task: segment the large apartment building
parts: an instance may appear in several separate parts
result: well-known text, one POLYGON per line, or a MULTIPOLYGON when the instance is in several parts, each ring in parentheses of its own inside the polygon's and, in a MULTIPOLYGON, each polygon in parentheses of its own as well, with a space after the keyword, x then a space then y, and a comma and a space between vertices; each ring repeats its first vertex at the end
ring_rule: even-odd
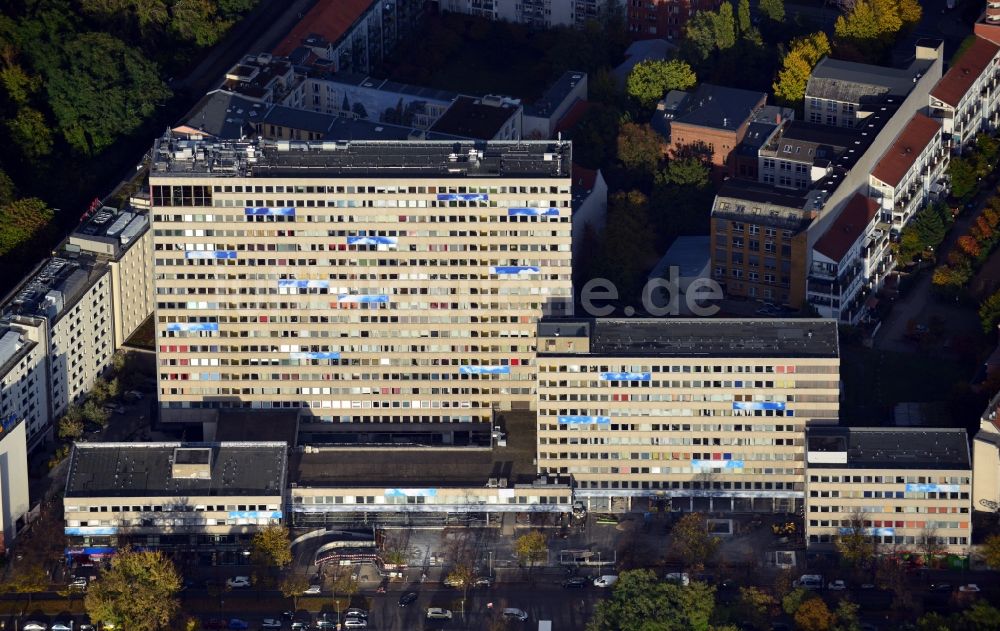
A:
POLYGON ((639 498, 663 498, 682 510, 762 510, 791 511, 801 508, 805 481, 804 444, 806 426, 816 423, 834 423, 839 415, 839 352, 836 322, 808 319, 755 321, 663 319, 597 320, 551 319, 538 324, 538 467, 541 474, 573 475, 576 497, 598 510, 627 505, 639 498))
POLYGON ((946 145, 959 154, 974 143, 976 134, 996 128, 1000 120, 1000 39, 996 25, 984 29, 977 23, 976 28, 977 35, 969 46, 958 54, 948 70, 929 94, 930 115, 941 123, 946 145))
POLYGON ((50 411, 49 406, 46 347, 39 338, 39 330, 35 327, 0 321, 0 423, 7 424, 23 419, 22 430, 31 446, 38 444, 47 434, 50 411))
POLYGON ((905 553, 941 553, 967 556, 971 542, 971 513, 972 467, 965 429, 817 427, 807 430, 807 487, 806 536, 811 549, 832 548, 838 537, 860 533, 873 537, 880 554, 905 553))
POLYGON ((559 314, 571 301, 571 160, 569 142, 398 142, 256 143, 179 141, 167 135, 154 146, 151 175, 157 347, 162 417, 165 421, 209 422, 219 408, 301 409, 304 422, 362 423, 392 431, 406 426, 436 431, 445 442, 465 440, 475 423, 489 423, 496 410, 531 407, 534 399, 535 322, 545 313, 559 314))

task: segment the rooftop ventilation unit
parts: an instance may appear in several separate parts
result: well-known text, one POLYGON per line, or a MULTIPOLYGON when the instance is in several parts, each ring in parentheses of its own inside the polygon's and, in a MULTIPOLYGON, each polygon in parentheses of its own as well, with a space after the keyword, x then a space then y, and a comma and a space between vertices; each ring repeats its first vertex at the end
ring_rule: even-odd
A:
POLYGON ((211 479, 211 448, 176 448, 173 453, 172 466, 172 479, 211 479))

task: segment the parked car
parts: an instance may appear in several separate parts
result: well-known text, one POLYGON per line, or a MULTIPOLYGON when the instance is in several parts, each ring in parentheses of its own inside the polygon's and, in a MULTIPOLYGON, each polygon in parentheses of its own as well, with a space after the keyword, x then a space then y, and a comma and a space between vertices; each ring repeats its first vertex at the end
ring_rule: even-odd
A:
POLYGON ((314 628, 318 631, 334 630, 336 627, 336 623, 330 620, 323 619, 317 621, 314 628))
POLYGON ((594 586, 603 588, 612 586, 616 583, 618 579, 618 575, 603 575, 596 578, 593 582, 594 586))
POLYGON ((580 576, 576 576, 565 579, 562 583, 562 588, 583 588, 587 586, 588 580, 587 578, 580 576))
POLYGON ((418 596, 417 592, 406 592, 399 598, 398 605, 402 607, 408 606, 417 600, 418 596))
POLYGON ((348 618, 344 620, 343 626, 345 629, 358 628, 362 629, 367 628, 367 620, 359 618, 348 618))
POLYGON ((452 617, 452 613, 450 610, 441 608, 434 607, 428 609, 426 615, 427 619, 439 619, 450 620, 452 617))
POLYGON ((228 627, 230 630, 239 631, 245 630, 249 628, 249 624, 245 621, 237 618, 234 618, 229 621, 228 627))
POLYGON ((72 590, 86 591, 88 584, 88 580, 84 577, 77 577, 72 580, 69 584, 69 589, 72 590))
POLYGON ((840 579, 830 581, 827 585, 827 589, 835 591, 842 591, 847 589, 845 581, 840 579))
POLYGON ((226 584, 229 589, 237 589, 248 588, 251 586, 250 577, 246 576, 236 576, 231 578, 227 579, 226 584))
POLYGON ((948 583, 932 583, 929 588, 931 592, 948 592, 952 591, 952 586, 948 583))
POLYGON ((973 593, 977 593, 981 591, 977 584, 969 583, 959 587, 959 592, 973 593))
POLYGON ((363 619, 368 620, 368 613, 366 610, 358 608, 348 608, 344 613, 345 617, 354 617, 363 619))
POLYGON ((528 618, 528 614, 524 611, 518 608, 505 608, 502 612, 502 616, 506 619, 511 620, 526 621, 528 618))
POLYGON ((310 626, 308 622, 298 620, 292 622, 291 627, 291 631, 308 631, 310 626))
POLYGON ((479 576, 474 579, 473 586, 476 587, 482 587, 489 588, 493 586, 494 581, 492 577, 486 576, 479 576))
POLYGON ((60 620, 55 622, 50 626, 49 631, 74 631, 73 621, 64 621, 60 620))
POLYGON ((665 581, 677 583, 683 586, 688 586, 690 583, 690 577, 688 573, 684 572, 673 572, 665 574, 664 579, 665 581))
POLYGON ((272 618, 265 618, 262 623, 261 628, 264 629, 282 629, 282 624, 280 620, 272 618))
POLYGON ((32 620, 24 623, 21 628, 22 631, 48 631, 48 624, 41 622, 32 620))
POLYGON ((321 586, 317 584, 311 584, 303 593, 303 595, 317 595, 321 593, 321 586))

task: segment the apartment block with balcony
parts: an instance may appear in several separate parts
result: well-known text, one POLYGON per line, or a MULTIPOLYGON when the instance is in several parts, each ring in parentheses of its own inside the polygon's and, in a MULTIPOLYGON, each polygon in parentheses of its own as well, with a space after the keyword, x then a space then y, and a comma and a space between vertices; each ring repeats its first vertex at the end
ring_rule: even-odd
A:
POLYGON ((48 383, 47 375, 48 367, 45 344, 37 338, 38 330, 34 327, 22 327, 15 323, 0 321, 0 423, 13 427, 14 423, 21 422, 23 436, 30 451, 50 435, 48 383))
POLYGON ((940 548, 946 555, 967 556, 971 542, 971 510, 972 468, 965 429, 809 427, 807 431, 806 536, 809 550, 832 550, 838 537, 861 532, 872 537, 878 554, 920 553, 928 549, 925 541, 930 538, 932 549, 940 548))
POLYGON ((210 422, 212 410, 223 408, 299 409, 304 421, 347 432, 414 427, 448 441, 467 441, 473 429, 487 429, 497 409, 528 408, 534 403, 534 323, 545 313, 561 313, 571 302, 571 159, 569 142, 533 141, 487 143, 453 142, 204 143, 178 140, 167 135, 154 146, 151 178, 161 419, 172 422, 210 422))
POLYGON ((813 244, 808 278, 807 301, 821 317, 830 317, 849 324, 857 324, 868 311, 864 300, 879 287, 886 274, 893 268, 892 259, 888 249, 889 241, 888 226, 880 227, 879 204, 860 194, 856 194, 848 203, 827 231, 813 244))
POLYGON ((942 125, 946 145, 955 153, 960 153, 972 145, 978 133, 995 129, 1000 121, 1000 96, 997 91, 1000 84, 1000 39, 993 40, 977 36, 969 47, 962 52, 930 92, 929 99, 929 114, 942 125))
POLYGON ((547 319, 538 324, 538 473, 573 476, 576 498, 596 510, 625 509, 638 499, 664 499, 683 510, 794 511, 802 507, 805 469, 803 460, 805 429, 810 424, 835 422, 839 412, 839 355, 837 325, 833 320, 628 319, 547 319))
POLYGON ((745 297, 799 309, 805 300, 808 251, 806 231, 816 214, 814 197, 802 191, 785 191, 759 183, 739 180, 728 180, 722 185, 714 201, 711 216, 712 277, 724 286, 725 295, 745 297))
POLYGON ((826 57, 815 66, 807 83, 804 101, 804 120, 810 123, 838 127, 855 127, 862 119, 861 112, 873 105, 885 102, 887 96, 900 100, 912 91, 916 82, 930 70, 938 56, 937 49, 941 42, 926 40, 917 40, 914 60, 905 68, 895 68, 847 61, 826 57))
POLYGON ((890 147, 882 154, 871 173, 869 180, 869 195, 881 204, 882 221, 889 224, 894 232, 901 231, 911 218, 935 196, 945 190, 948 159, 948 152, 943 143, 942 127, 939 122, 917 112, 896 137, 890 147))
POLYGON ((63 504, 66 535, 70 554, 95 549, 100 556, 130 544, 149 549, 181 550, 205 564, 241 564, 253 534, 265 527, 283 523, 287 484, 287 444, 283 442, 151 443, 85 443, 75 443, 69 461, 63 504))

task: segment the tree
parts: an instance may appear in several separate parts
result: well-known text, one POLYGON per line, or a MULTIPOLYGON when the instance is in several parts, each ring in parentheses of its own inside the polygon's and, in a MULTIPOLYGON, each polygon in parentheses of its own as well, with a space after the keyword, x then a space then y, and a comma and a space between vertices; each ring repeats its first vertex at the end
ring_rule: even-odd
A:
POLYGON ((16 187, 13 181, 6 172, 0 170, 0 207, 6 206, 15 200, 17 192, 16 187))
POLYGON ((785 22, 785 0, 760 0, 760 11, 768 19, 774 22, 785 22))
POLYGON ((18 147, 22 155, 30 161, 43 157, 51 153, 53 145, 52 133, 42 113, 30 107, 22 106, 18 111, 16 117, 5 122, 11 138, 18 147))
POLYGON ((2 586, 4 591, 22 594, 27 594, 27 608, 31 608, 31 600, 34 593, 45 591, 49 588, 51 582, 40 557, 31 556, 26 558, 20 563, 15 564, 8 572, 8 578, 2 586))
POLYGON ((331 597, 336 611, 339 614, 343 608, 340 601, 337 596, 338 593, 346 597, 349 605, 350 599, 360 590, 360 584, 354 575, 353 570, 349 567, 345 570, 343 566, 334 566, 334 574, 331 584, 331 597))
POLYGON ((752 28, 749 0, 739 0, 737 10, 737 28, 738 32, 741 36, 745 36, 752 28))
POLYGON ((456 586, 462 588, 463 598, 463 604, 467 599, 468 595, 468 591, 476 577, 476 573, 473 566, 468 563, 459 563, 453 567, 446 577, 446 582, 450 585, 456 586))
POLYGON ((648 125, 641 125, 629 122, 622 125, 620 129, 617 143, 618 147, 618 157, 627 169, 639 172, 650 176, 655 172, 666 153, 666 145, 662 136, 648 125))
POLYGON ((982 253, 982 249, 979 243, 970 235, 963 235, 958 238, 957 243, 959 249, 971 258, 976 259, 980 257, 982 253))
POLYGON ((763 630, 770 627, 770 620, 775 604, 774 599, 766 592, 756 587, 741 587, 739 591, 739 598, 737 606, 742 618, 755 628, 763 630))
POLYGON ((45 84, 48 100, 61 132, 73 149, 82 154, 92 155, 100 152, 112 145, 116 139, 135 130, 154 113, 156 105, 169 98, 170 92, 160 79, 157 67, 134 48, 108 34, 91 32, 78 35, 63 45, 63 60, 46 77, 45 84))
POLYGON ((660 581, 651 570, 630 570, 621 572, 610 599, 599 601, 595 608, 594 615, 587 627, 587 631, 707 631, 711 628, 709 623, 714 609, 714 588, 701 582, 693 581, 687 586, 660 581))
POLYGON ((922 530, 918 542, 918 549, 924 557, 928 564, 933 564, 937 558, 947 553, 947 547, 940 536, 936 528, 925 526, 922 530))
POLYGON ((62 417, 59 422, 58 431, 58 435, 60 439, 69 441, 71 442, 77 440, 83 435, 84 427, 82 420, 78 418, 73 418, 67 415, 62 417))
POLYGON ((982 553, 985 563, 991 568, 996 569, 1000 568, 1000 534, 993 534, 986 538, 982 546, 982 553))
POLYGON ((10 101, 18 105, 23 105, 27 103, 40 84, 38 77, 29 76, 19 64, 15 63, 9 63, 0 70, 0 81, 10 101))
POLYGON ((650 108, 655 107, 658 101, 670 90, 686 90, 697 84, 697 78, 695 72, 687 62, 678 59, 668 60, 651 59, 640 62, 633 67, 626 80, 626 93, 637 101, 644 108, 650 108))
POLYGON ((859 606, 845 598, 839 602, 834 613, 835 623, 831 631, 861 631, 860 622, 858 616, 859 606))
POLYGON ((639 297, 644 280, 642 275, 656 256, 653 235, 650 229, 649 199, 638 191, 614 193, 609 200, 606 226, 604 232, 604 239, 598 259, 594 267, 596 277, 608 280, 616 287, 621 301, 629 301, 639 297))
POLYGON ((110 383, 104 379, 99 377, 94 380, 90 393, 90 399, 94 400, 97 404, 102 404, 112 398, 110 383))
POLYGON ((997 324, 1000 323, 1000 290, 998 290, 983 301, 978 311, 984 333, 988 335, 992 333, 996 328, 997 324))
POLYGON ((901 29, 903 22, 900 16, 899 6, 896 0, 855 0, 850 10, 838 17, 835 23, 835 33, 838 38, 852 41, 857 44, 870 49, 874 45, 880 47, 889 42, 894 35, 901 29))
POLYGON ((110 418, 110 413, 106 410, 98 403, 93 400, 88 399, 83 406, 82 411, 84 418, 88 421, 102 426, 106 426, 110 418))
POLYGON ((717 43, 715 13, 710 11, 697 11, 688 21, 685 27, 685 36, 683 42, 684 49, 688 55, 698 61, 704 61, 715 50, 717 43))
POLYGON ((531 531, 515 539, 514 545, 514 551, 518 558, 520 563, 527 565, 532 565, 547 558, 548 548, 547 542, 544 534, 539 531, 531 531))
POLYGON ((921 245, 925 248, 935 248, 943 241, 947 231, 946 219, 944 214, 946 210, 943 205, 935 203, 927 206, 914 217, 911 225, 919 238, 921 245))
POLYGON ((922 7, 918 0, 899 0, 899 16, 904 26, 910 27, 919 23, 922 17, 922 7))
POLYGON ((19 247, 28 243, 48 228, 53 217, 53 213, 44 202, 36 198, 25 198, 8 203, 0 209, 0 257, 19 247))
POLYGON ((91 619, 113 624, 118 628, 140 631, 151 631, 166 627, 179 611, 178 593, 181 585, 179 574, 171 561, 160 552, 146 551, 134 551, 127 548, 120 551, 112 558, 110 569, 104 571, 91 585, 85 599, 85 607, 91 619))
POLYGON ((573 161, 588 168, 598 168, 604 166, 613 160, 615 156, 616 139, 619 127, 619 113, 615 108, 599 103, 594 103, 586 112, 570 134, 573 141, 574 152, 573 161))
POLYGON ((288 528, 281 525, 270 525, 255 533, 250 543, 251 560, 256 565, 281 569, 289 565, 292 561, 292 556, 288 528))
POLYGON ((665 173, 665 181, 678 186, 689 186, 698 188, 707 187, 710 183, 710 171, 707 165, 701 160, 695 157, 681 157, 670 162, 665 173))
POLYGON ((720 544, 720 539, 709 532, 707 522, 704 516, 698 513, 690 513, 683 516, 673 527, 670 534, 670 548, 673 553, 681 558, 686 566, 693 566, 702 564, 711 559, 720 544))
POLYGON ((804 602, 810 599, 819 597, 816 594, 802 587, 796 587, 782 598, 782 608, 785 613, 793 616, 797 612, 804 602))
POLYGON ((209 0, 177 0, 172 8, 171 30, 184 40, 192 41, 199 47, 213 46, 229 28, 232 24, 231 20, 222 19, 217 15, 216 3, 209 0))
POLYGON ((841 529, 841 533, 836 540, 836 547, 843 560, 856 568, 864 567, 871 562, 875 555, 876 549, 875 541, 869 531, 870 525, 865 514, 861 512, 853 512, 849 519, 849 526, 841 529))
POLYGON ((813 598, 802 603, 802 604, 794 614, 794 618, 797 628, 803 631, 828 631, 833 621, 833 617, 826 604, 821 598, 813 598))
POLYGON ((952 190, 952 195, 963 202, 968 201, 975 192, 978 182, 976 171, 970 160, 966 158, 959 157, 955 157, 949 161, 948 172, 952 190))
POLYGON ((972 631, 1000 631, 1000 611, 983 600, 977 600, 974 604, 964 611, 961 615, 962 622, 965 629, 972 631))
POLYGON ((292 572, 285 575, 279 583, 279 588, 282 594, 286 598, 292 598, 293 602, 293 610, 298 611, 298 598, 309 588, 309 581, 304 575, 292 572))
POLYGON ((732 4, 728 0, 723 2, 714 17, 713 22, 716 48, 720 50, 726 50, 733 47, 736 42, 736 23, 732 4))
POLYGON ((804 96, 807 83, 813 69, 818 62, 831 51, 829 41, 825 33, 821 31, 793 40, 789 45, 789 49, 782 62, 782 67, 778 73, 778 79, 773 85, 775 96, 787 104, 795 106, 801 102, 804 96))

